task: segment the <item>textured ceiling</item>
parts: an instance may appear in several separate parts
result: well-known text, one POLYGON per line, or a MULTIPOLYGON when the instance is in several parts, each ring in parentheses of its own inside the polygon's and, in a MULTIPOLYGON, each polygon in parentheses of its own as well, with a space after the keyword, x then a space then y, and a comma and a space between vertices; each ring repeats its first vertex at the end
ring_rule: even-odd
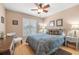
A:
POLYGON ((38 15, 39 14, 35 11, 31 11, 31 9, 36 8, 36 5, 33 3, 4 3, 4 7, 7 9, 20 12, 25 13, 31 15, 32 15, 43 18, 50 16, 56 13, 64 10, 72 7, 78 4, 66 3, 50 3, 49 2, 50 6, 48 10, 48 13, 42 13, 38 15))

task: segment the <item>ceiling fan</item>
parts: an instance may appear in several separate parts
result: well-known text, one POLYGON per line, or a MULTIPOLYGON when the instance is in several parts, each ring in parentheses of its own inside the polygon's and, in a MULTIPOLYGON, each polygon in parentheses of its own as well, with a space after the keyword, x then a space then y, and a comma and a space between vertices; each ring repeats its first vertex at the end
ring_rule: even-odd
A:
POLYGON ((39 15, 41 12, 47 13, 48 12, 48 8, 51 6, 49 4, 39 3, 33 3, 38 7, 35 9, 30 9, 33 11, 37 11, 39 15))

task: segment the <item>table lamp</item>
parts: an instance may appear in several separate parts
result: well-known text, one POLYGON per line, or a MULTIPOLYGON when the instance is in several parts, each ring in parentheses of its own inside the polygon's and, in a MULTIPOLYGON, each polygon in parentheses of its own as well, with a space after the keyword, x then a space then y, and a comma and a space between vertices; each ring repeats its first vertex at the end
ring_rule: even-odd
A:
POLYGON ((73 24, 72 26, 72 30, 74 30, 74 35, 76 38, 77 34, 77 30, 79 30, 79 24, 73 24))

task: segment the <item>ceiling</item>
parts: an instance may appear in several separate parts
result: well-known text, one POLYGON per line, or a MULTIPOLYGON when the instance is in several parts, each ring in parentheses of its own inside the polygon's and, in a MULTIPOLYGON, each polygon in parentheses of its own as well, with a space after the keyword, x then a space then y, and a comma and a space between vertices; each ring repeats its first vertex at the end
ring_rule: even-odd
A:
POLYGON ((33 3, 5 3, 3 4, 5 8, 11 10, 20 12, 24 13, 35 16, 43 18, 50 16, 56 13, 64 10, 72 7, 78 5, 78 4, 74 3, 76 4, 72 3, 50 3, 52 4, 49 3, 50 6, 48 10, 48 13, 44 13, 38 14, 37 11, 31 11, 31 9, 36 8, 36 5, 33 3))

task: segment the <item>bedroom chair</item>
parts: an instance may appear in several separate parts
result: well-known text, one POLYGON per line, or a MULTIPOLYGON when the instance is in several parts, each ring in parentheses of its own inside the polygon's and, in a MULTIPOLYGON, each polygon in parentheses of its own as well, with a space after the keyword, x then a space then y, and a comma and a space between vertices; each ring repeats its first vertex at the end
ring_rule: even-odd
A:
POLYGON ((15 50, 16 45, 17 47, 17 43, 23 44, 22 43, 22 39, 24 38, 20 37, 16 37, 18 38, 13 38, 10 48, 10 54, 13 55, 15 50))
POLYGON ((14 42, 15 44, 14 39, 15 38, 17 37, 15 32, 9 32, 11 33, 7 33, 6 36, 8 38, 12 37, 10 38, 12 38, 12 42, 9 49, 10 49, 10 54, 13 55, 14 54, 15 46, 14 42))

